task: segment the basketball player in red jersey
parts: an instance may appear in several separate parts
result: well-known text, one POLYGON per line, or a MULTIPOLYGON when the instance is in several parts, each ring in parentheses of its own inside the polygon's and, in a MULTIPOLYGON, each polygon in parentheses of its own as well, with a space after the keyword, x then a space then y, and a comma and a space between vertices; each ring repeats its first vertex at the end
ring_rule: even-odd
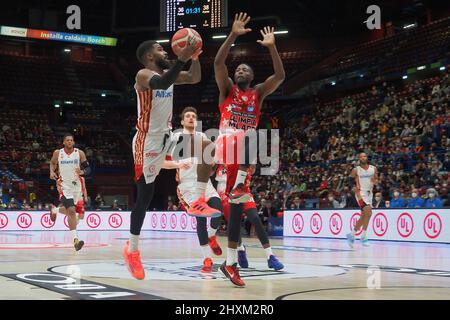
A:
MULTIPOLYGON (((238 13, 235 17, 231 32, 217 53, 214 63, 215 77, 220 92, 219 101, 219 107, 221 115, 220 122, 221 137, 219 137, 216 153, 220 161, 225 164, 227 175, 232 175, 232 169, 237 171, 232 190, 229 194, 230 202, 230 214, 228 230, 228 241, 227 260, 219 270, 237 286, 246 286, 240 277, 237 267, 237 250, 240 228, 240 219, 243 208, 241 204, 252 200, 249 188, 244 185, 246 179, 249 173, 250 164, 255 162, 246 155, 245 164, 230 163, 221 157, 226 153, 226 143, 233 143, 237 147, 236 140, 242 138, 242 132, 256 130, 259 120, 261 107, 265 98, 276 90, 284 80, 286 74, 275 44, 274 28, 266 27, 260 31, 263 39, 256 41, 268 49, 272 58, 274 71, 264 82, 251 87, 254 76, 253 69, 247 64, 243 63, 238 66, 234 73, 234 82, 229 76, 225 62, 232 45, 238 37, 252 31, 245 25, 250 21, 250 17, 245 13, 238 13)), ((245 145, 245 154, 249 150, 249 146, 245 145)), ((273 262, 278 267, 279 260, 273 262)), ((269 266, 273 263, 269 260, 269 266)))
MULTIPOLYGON (((139 237, 145 217, 146 211, 153 197, 155 187, 154 182, 156 177, 159 173, 170 145, 171 135, 171 125, 173 106, 173 86, 179 84, 195 84, 201 80, 201 69, 198 57, 201 53, 201 49, 197 45, 196 37, 189 37, 186 46, 178 54, 178 58, 175 64, 171 66, 168 59, 168 55, 161 45, 153 41, 145 41, 138 46, 136 54, 138 59, 145 67, 137 72, 135 87, 137 98, 138 119, 136 127, 137 131, 132 143, 135 168, 135 179, 137 186, 137 199, 130 218, 130 237, 123 251, 125 263, 131 275, 137 279, 144 279, 145 275, 138 248, 139 237), (185 64, 192 59, 190 71, 182 71, 185 64)), ((200 181, 195 187, 196 199, 188 211, 190 215, 207 217, 221 213, 209 207, 205 202, 204 196, 206 188, 206 183, 200 181)))

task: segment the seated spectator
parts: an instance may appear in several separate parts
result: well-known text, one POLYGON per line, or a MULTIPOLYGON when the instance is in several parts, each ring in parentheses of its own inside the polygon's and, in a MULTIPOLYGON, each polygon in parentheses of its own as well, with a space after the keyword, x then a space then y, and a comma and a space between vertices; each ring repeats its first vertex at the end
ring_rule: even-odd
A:
POLYGON ((438 195, 435 189, 433 188, 429 188, 427 191, 427 198, 425 201, 425 208, 443 208, 442 202, 438 197, 438 195))
POLYGON ((400 198, 400 193, 398 190, 394 190, 393 195, 393 197, 390 202, 390 207, 393 208, 405 208, 406 206, 406 202, 401 196, 400 198))
POLYGON ((373 208, 384 208, 385 206, 385 204, 383 200, 381 192, 377 192, 375 195, 373 203, 373 208))
POLYGON ((331 193, 329 193, 327 200, 328 200, 325 207, 328 208, 341 208, 341 203, 335 199, 334 195, 331 193))
POLYGON ((119 200, 114 200, 113 204, 112 205, 111 210, 116 211, 120 211, 123 209, 119 206, 118 201, 119 200))
POLYGON ((418 190, 415 188, 413 188, 411 194, 411 199, 409 199, 407 207, 410 208, 423 208, 425 203, 425 200, 422 198, 418 196, 418 190))

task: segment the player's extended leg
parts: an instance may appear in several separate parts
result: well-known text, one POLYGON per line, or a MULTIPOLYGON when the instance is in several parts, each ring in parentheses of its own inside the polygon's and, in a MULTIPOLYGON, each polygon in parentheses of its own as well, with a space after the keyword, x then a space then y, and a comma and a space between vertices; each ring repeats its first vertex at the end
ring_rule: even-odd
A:
POLYGON ((241 147, 238 142, 238 150, 239 168, 236 176, 235 183, 229 195, 230 203, 244 203, 250 201, 251 197, 249 194, 249 190, 245 186, 245 181, 251 166, 256 164, 257 156, 256 148, 257 144, 257 138, 256 131, 247 131, 243 137, 239 137, 236 139, 244 139, 244 143, 241 143, 243 148, 242 153, 239 148, 241 147))
POLYGON ((68 222, 69 228, 72 234, 75 251, 80 251, 84 244, 84 241, 80 240, 79 239, 77 232, 77 216, 76 214, 74 200, 72 199, 67 199, 64 195, 61 200, 62 200, 63 207, 64 207, 68 217, 68 222))
MULTIPOLYGON (((361 212, 361 216, 354 226, 354 228, 351 233, 347 234, 347 241, 350 247, 353 248, 356 233, 364 226, 365 223, 366 227, 365 231, 366 230, 369 222, 372 211, 370 206, 364 203, 361 212)), ((363 237, 361 237, 365 239, 365 243, 363 240, 363 245, 368 245, 366 234, 366 231, 363 232, 363 237)))
POLYGON ((234 284, 240 287, 244 287, 245 285, 244 281, 240 278, 239 271, 237 267, 237 250, 240 234, 240 227, 241 217, 243 210, 243 204, 230 204, 229 212, 228 231, 228 239, 227 258, 225 262, 220 266, 219 271, 225 276, 234 284))
POLYGON ((195 136, 192 136, 190 143, 191 154, 195 155, 196 163, 196 174, 197 178, 195 182, 190 196, 186 195, 185 198, 189 205, 187 213, 194 216, 209 217, 221 217, 222 212, 209 206, 205 201, 205 195, 213 164, 212 163, 214 156, 214 152, 212 148, 212 159, 207 159, 205 149, 209 148, 214 145, 210 140, 203 140, 197 144, 201 145, 201 154, 196 154, 195 145, 195 136))
POLYGON ((131 212, 130 219, 130 237, 123 251, 123 255, 128 269, 132 276, 140 280, 145 279, 145 273, 141 261, 139 248, 138 250, 139 237, 143 224, 148 206, 152 200, 154 193, 154 182, 147 184, 143 175, 141 176, 137 183, 137 197, 135 205, 131 212))
POLYGON ((362 224, 363 232, 361 236, 362 245, 367 247, 368 245, 369 247, 369 242, 367 238, 367 230, 372 214, 372 209, 370 206, 366 206, 364 209, 363 214, 364 219, 362 224))
MULTIPOLYGON (((222 255, 222 250, 217 240, 216 234, 218 229, 220 226, 222 218, 222 214, 221 216, 211 218, 210 224, 210 228, 208 231, 208 243, 210 247, 214 254, 218 256, 222 255)), ((223 212, 223 208, 221 199, 218 197, 211 197, 207 202, 210 207, 216 209, 221 212, 223 212)))
POLYGON ((261 244, 265 251, 268 263, 268 267, 278 271, 284 268, 284 266, 276 257, 273 253, 271 247, 269 239, 266 231, 265 230, 260 218, 259 217, 256 208, 250 208, 245 211, 245 213, 250 222, 255 226, 255 230, 259 240, 261 244))
POLYGON ((202 217, 196 217, 197 223, 197 234, 199 241, 204 260, 203 261, 203 266, 201 270, 202 273, 208 273, 212 272, 212 266, 213 264, 211 251, 210 247, 208 243, 207 218, 203 217, 202 217))

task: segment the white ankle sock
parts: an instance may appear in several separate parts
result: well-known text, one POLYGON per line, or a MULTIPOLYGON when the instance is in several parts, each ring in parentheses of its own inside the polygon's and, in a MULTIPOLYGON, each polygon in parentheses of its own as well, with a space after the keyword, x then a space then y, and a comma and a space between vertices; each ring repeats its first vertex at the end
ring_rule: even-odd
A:
POLYGON ((227 248, 227 254, 226 265, 229 266, 234 265, 232 264, 237 263, 237 249, 227 248))
POLYGON ((272 254, 273 256, 273 253, 271 247, 266 248, 264 249, 266 253, 267 259, 269 259, 272 254))
POLYGON ((247 171, 240 170, 239 169, 236 178, 236 180, 233 188, 236 188, 241 182, 243 185, 247 176, 247 171))
POLYGON ((133 252, 138 251, 139 235, 136 235, 130 234, 129 241, 129 247, 128 252, 133 252))
POLYGON ((198 200, 200 197, 205 196, 206 189, 207 187, 207 183, 205 182, 196 182, 194 185, 194 189, 192 192, 192 198, 194 202, 198 200))
POLYGON ((241 246, 238 246, 237 250, 240 251, 245 251, 245 248, 243 244, 239 245, 241 246))
POLYGON ((366 230, 363 230, 361 237, 361 238, 365 239, 367 237, 366 230))
POLYGON ((212 238, 211 237, 216 235, 217 229, 214 229, 210 227, 208 230, 208 238, 212 238))
POLYGON ((209 258, 211 258, 212 257, 211 253, 211 249, 210 249, 209 245, 203 245, 205 246, 200 246, 203 256, 204 259, 209 258))
POLYGON ((78 239, 78 237, 77 230, 75 229, 73 230, 71 230, 72 235, 73 239, 73 240, 78 239))

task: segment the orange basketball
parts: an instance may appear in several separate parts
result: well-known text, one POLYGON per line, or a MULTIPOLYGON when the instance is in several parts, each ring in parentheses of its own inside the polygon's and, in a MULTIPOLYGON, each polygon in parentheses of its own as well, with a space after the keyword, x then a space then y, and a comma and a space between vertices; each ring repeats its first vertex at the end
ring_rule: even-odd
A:
POLYGON ((196 37, 198 44, 198 48, 202 48, 202 39, 199 33, 193 29, 191 28, 185 28, 178 30, 173 36, 171 40, 171 46, 174 53, 178 56, 180 52, 187 44, 187 43, 189 36, 193 36, 196 37))

